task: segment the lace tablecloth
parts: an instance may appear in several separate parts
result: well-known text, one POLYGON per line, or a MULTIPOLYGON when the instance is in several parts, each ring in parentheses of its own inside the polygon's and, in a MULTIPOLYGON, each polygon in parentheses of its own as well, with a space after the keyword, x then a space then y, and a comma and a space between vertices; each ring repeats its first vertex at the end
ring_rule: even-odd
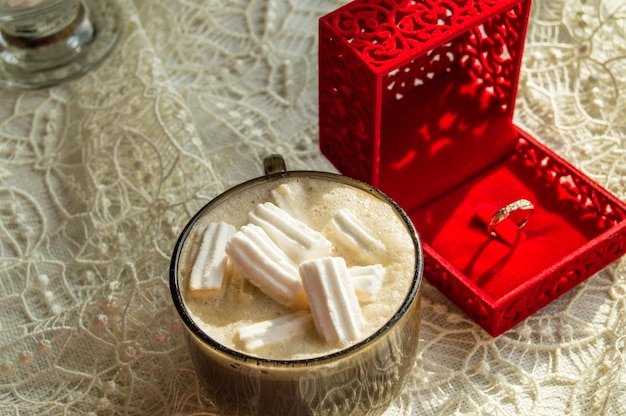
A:
MULTIPOLYGON (((198 208, 229 186, 261 174, 260 158, 272 152, 283 153, 290 169, 334 170, 317 148, 317 19, 346 1, 274 0, 137 0, 120 2, 126 19, 123 40, 102 66, 80 79, 54 88, 24 92, 0 90, 0 415, 159 415, 218 414, 200 390, 181 336, 183 329, 171 303, 167 281, 170 254, 181 227, 198 208)), ((426 282, 423 293, 421 343, 411 379, 387 415, 557 415, 626 415, 626 260, 620 260, 496 339, 489 336, 426 282)), ((622 199, 626 198, 626 1, 592 0, 534 0, 516 111, 516 122, 622 199)))

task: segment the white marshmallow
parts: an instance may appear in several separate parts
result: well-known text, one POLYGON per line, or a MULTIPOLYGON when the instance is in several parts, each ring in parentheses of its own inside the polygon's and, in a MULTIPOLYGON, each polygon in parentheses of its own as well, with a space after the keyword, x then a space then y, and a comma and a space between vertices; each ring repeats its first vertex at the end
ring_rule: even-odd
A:
POLYGON ((189 282, 189 290, 192 292, 215 292, 221 289, 227 263, 227 257, 225 251, 225 247, 229 239, 234 235, 236 231, 235 227, 224 222, 220 222, 209 224, 204 231, 201 243, 197 253, 196 258, 191 271, 189 282))
POLYGON ((356 217, 350 210, 343 208, 336 213, 326 226, 323 233, 336 245, 351 253, 356 258, 361 261, 365 261, 371 263, 372 258, 375 258, 377 253, 381 253, 385 251, 385 246, 363 222, 356 217))
POLYGON ((310 330, 313 325, 311 314, 303 312, 296 312, 273 319, 260 322, 243 327, 238 330, 238 336, 247 351, 253 351, 266 346, 279 343, 284 342, 296 335, 310 330))
POLYGON ((306 223, 306 210, 304 206, 304 201, 306 201, 306 191, 299 182, 291 182, 289 183, 281 184, 270 192, 271 198, 275 204, 295 218, 306 223))
POLYGON ((382 288, 385 271, 384 267, 378 263, 374 265, 360 266, 349 267, 348 271, 358 299, 362 302, 368 302, 374 299, 378 293, 382 288))
POLYGON ((363 322, 362 314, 348 270, 344 259, 339 257, 326 257, 303 262, 299 267, 300 274, 306 295, 309 303, 315 326, 318 332, 329 344, 354 340, 359 338, 363 322))
POLYGON ((305 260, 320 257, 327 256, 332 253, 332 243, 321 234, 302 222, 293 217, 277 206, 270 202, 266 202, 258 205, 248 214, 250 222, 263 228, 269 237, 297 264, 305 260))
POLYGON ((261 227, 253 224, 248 224, 240 228, 229 241, 225 250, 233 263, 243 276, 267 295, 281 304, 288 307, 302 307, 305 301, 302 285, 296 264, 277 246, 261 227))

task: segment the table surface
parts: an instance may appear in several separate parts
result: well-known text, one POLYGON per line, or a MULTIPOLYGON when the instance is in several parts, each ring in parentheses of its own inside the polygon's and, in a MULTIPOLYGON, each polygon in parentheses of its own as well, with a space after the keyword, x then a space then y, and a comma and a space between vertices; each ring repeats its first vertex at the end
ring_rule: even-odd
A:
MULTIPOLYGON (((272 153, 283 153, 290 169, 335 170, 319 152, 317 141, 317 20, 346 1, 311 0, 139 0, 120 2, 126 23, 123 38, 105 64, 78 80, 40 91, 0 91, 0 415, 114 414, 153 415, 219 414, 200 390, 181 336, 183 329, 169 298, 168 267, 174 242, 188 218, 207 201, 230 186, 261 174, 260 158, 272 153)), ((626 415, 626 260, 613 263, 570 292, 497 338, 490 337, 429 284, 424 283, 419 353, 409 382, 386 415, 557 415, 626 415)), ((626 1, 535 0, 529 27, 514 121, 620 198, 626 201, 626 1)))

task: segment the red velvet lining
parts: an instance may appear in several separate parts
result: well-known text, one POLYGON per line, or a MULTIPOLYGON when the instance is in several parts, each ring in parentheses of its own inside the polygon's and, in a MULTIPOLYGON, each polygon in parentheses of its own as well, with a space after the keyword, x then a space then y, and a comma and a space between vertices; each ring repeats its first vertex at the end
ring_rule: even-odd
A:
POLYGON ((577 217, 576 212, 570 212, 537 180, 532 169, 525 167, 514 154, 501 163, 420 209, 410 214, 423 241, 472 281, 492 299, 497 300, 530 279, 577 250, 601 232, 594 224, 577 217), (477 214, 477 209, 481 210, 488 204, 494 207, 502 207, 520 198, 525 198, 533 202, 535 210, 527 225, 519 231, 519 239, 511 245, 486 233, 486 226, 477 214))

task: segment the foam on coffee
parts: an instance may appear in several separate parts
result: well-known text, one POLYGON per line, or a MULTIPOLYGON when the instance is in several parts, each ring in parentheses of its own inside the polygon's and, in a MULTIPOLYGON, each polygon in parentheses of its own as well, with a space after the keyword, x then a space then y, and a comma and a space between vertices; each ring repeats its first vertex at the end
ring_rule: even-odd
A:
MULTIPOLYGON (((187 288, 189 276, 203 229, 211 222, 224 221, 238 228, 248 223, 248 212, 260 203, 274 200, 270 192, 285 182, 297 195, 289 209, 290 213, 314 229, 323 232, 335 214, 342 208, 347 209, 374 231, 384 247, 375 247, 365 255, 344 249, 339 245, 334 248, 336 256, 344 257, 348 266, 361 266, 378 263, 386 267, 383 288, 372 301, 362 303, 361 308, 365 324, 361 331, 362 339, 376 332, 394 315, 406 297, 415 272, 416 253, 410 232, 391 205, 365 191, 334 181, 317 177, 294 176, 263 183, 231 196, 199 219, 186 241, 181 256, 181 264, 179 275, 181 287, 187 288)), ((219 296, 190 296, 184 290, 184 302, 191 316, 201 329, 216 341, 228 347, 248 354, 271 359, 292 360, 325 355, 344 348, 349 345, 329 345, 314 329, 292 339, 288 342, 269 346, 251 353, 244 350, 236 335, 238 328, 293 313, 289 308, 282 306, 244 281, 226 282, 226 291, 219 296)))

